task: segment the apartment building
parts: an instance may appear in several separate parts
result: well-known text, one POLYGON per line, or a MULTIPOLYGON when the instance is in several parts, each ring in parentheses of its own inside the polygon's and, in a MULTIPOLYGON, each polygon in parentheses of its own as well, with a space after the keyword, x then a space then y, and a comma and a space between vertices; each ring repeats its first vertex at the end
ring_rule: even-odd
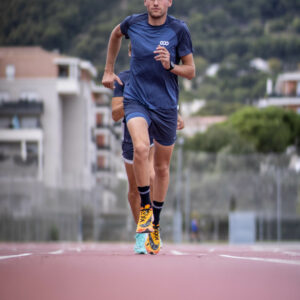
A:
POLYGON ((92 91, 92 96, 95 107, 94 109, 96 122, 94 132, 96 147, 96 154, 97 158, 96 165, 96 181, 107 186, 113 187, 115 183, 115 179, 120 173, 124 173, 124 169, 122 167, 123 163, 121 157, 121 143, 120 139, 121 129, 121 124, 113 122, 111 115, 111 104, 110 106, 111 93, 108 89, 102 86, 93 86, 92 91))
POLYGON ((114 172, 118 169, 114 155, 118 155, 118 142, 112 123, 110 108, 110 90, 95 84, 93 80, 97 73, 95 68, 90 62, 74 57, 65 56, 58 53, 46 51, 39 47, 0 47, 0 150, 1 178, 9 177, 18 178, 36 179, 41 181, 47 186, 55 188, 63 187, 73 189, 89 189, 95 185, 97 181, 109 185, 114 172))
POLYGON ((272 81, 269 79, 267 83, 267 92, 268 96, 265 98, 259 100, 257 104, 261 108, 269 106, 277 106, 282 107, 296 111, 298 113, 300 113, 300 71, 295 72, 285 73, 279 75, 276 82, 274 89, 273 90, 272 81))

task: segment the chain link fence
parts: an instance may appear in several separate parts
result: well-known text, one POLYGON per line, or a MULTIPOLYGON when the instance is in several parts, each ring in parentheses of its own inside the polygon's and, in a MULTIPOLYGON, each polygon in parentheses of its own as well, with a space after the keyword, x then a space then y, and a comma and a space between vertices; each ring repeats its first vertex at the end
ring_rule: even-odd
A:
MULTIPOLYGON (((172 157, 170 183, 166 201, 161 218, 162 238, 167 241, 227 241, 229 237, 229 214, 233 212, 251 212, 255 214, 256 230, 256 241, 300 240, 300 174, 295 167, 292 155, 267 155, 255 154, 239 156, 222 153, 215 154, 184 152, 178 148, 172 157), (192 221, 199 226, 196 234, 190 230, 192 221)), ((12 176, 3 171, 0 177, 0 240, 11 241, 40 241, 63 240, 80 241, 84 240, 111 241, 133 241, 135 226, 127 200, 127 184, 125 179, 116 179, 113 188, 99 185, 88 191, 63 188, 56 189, 45 187, 42 182, 32 179, 17 177, 13 171, 12 176)))

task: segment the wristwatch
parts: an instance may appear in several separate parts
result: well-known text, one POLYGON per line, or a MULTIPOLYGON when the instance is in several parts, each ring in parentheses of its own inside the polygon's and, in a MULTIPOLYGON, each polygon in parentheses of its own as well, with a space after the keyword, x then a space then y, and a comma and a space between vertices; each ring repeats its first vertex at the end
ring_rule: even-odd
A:
POLYGON ((173 61, 170 61, 170 68, 166 70, 169 71, 170 71, 174 69, 175 65, 173 61))

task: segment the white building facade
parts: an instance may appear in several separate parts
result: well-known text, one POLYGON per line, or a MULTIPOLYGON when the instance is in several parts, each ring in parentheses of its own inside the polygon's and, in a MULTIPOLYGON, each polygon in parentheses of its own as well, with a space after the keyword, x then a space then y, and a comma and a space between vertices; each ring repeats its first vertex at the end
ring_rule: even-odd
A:
MULTIPOLYGON (((12 174, 15 178, 19 176, 40 180, 47 186, 55 188, 63 187, 73 189, 91 189, 97 182, 102 175, 109 178, 113 177, 112 173, 116 168, 111 167, 111 162, 115 161, 113 157, 117 148, 118 141, 114 138, 110 107, 110 90, 95 85, 93 79, 97 74, 96 70, 91 63, 78 58, 68 57, 56 53, 48 52, 39 47, 0 47, 0 150, 5 165, 5 158, 15 150, 15 157, 19 157, 20 164, 26 165, 29 153, 34 156, 37 164, 36 172, 12 174), (99 107, 97 101, 100 97, 106 100, 99 107), (103 120, 99 124, 99 114, 103 120)), ((1 177, 10 176, 9 166, 7 162, 7 174, 2 172, 1 177)))

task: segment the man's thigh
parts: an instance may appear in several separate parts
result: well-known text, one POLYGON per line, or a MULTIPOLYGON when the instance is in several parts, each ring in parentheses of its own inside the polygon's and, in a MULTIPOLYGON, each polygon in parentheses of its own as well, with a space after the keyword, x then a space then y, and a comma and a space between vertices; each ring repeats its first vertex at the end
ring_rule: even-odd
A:
POLYGON ((148 130, 148 124, 146 120, 142 117, 134 117, 128 121, 127 126, 129 130, 134 147, 135 147, 140 144, 146 145, 150 148, 150 142, 148 130))
POLYGON ((137 101, 124 99, 124 105, 125 115, 127 126, 129 130, 132 141, 135 148, 138 144, 142 143, 145 145, 150 145, 149 137, 149 133, 148 129, 151 123, 151 119, 150 118, 149 113, 146 107, 138 102, 137 101))

